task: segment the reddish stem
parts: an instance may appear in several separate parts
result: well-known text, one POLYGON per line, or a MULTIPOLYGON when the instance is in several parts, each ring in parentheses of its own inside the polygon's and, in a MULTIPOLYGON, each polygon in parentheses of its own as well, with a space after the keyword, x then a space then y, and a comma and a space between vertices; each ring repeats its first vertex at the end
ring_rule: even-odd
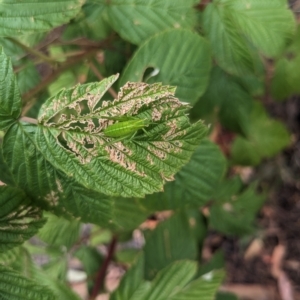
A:
POLYGON ((92 300, 95 299, 99 292, 99 291, 103 286, 107 269, 111 260, 112 260, 115 250, 117 242, 117 240, 116 236, 114 236, 111 241, 109 246, 107 256, 105 260, 98 270, 97 275, 95 280, 93 289, 91 295, 90 299, 92 300))

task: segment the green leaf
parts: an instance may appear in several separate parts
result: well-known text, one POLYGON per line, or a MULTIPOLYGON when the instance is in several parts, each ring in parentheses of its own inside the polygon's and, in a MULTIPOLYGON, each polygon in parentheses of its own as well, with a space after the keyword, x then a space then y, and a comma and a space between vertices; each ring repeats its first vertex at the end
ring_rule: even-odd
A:
POLYGON ((249 132, 249 122, 253 101, 251 96, 241 84, 239 83, 238 78, 228 75, 218 67, 213 67, 210 83, 205 93, 194 107, 193 110, 193 114, 200 118, 213 113, 218 109, 220 121, 225 128, 240 133, 246 137, 249 132))
POLYGON ((102 255, 100 255, 99 251, 94 247, 82 245, 75 253, 75 257, 76 257, 82 262, 85 273, 86 272, 88 279, 89 277, 88 284, 89 289, 91 292, 94 283, 95 275, 96 275, 99 268, 103 263, 103 259, 102 255))
POLYGON ((185 300, 190 299, 213 300, 219 286, 224 276, 224 271, 212 271, 198 279, 191 281, 195 276, 197 271, 197 263, 192 261, 187 260, 174 262, 159 272, 155 278, 151 283, 143 280, 143 270, 144 260, 142 256, 141 256, 135 265, 124 276, 119 287, 111 296, 111 300, 153 300, 180 299, 185 300))
POLYGON ((173 175, 186 163, 206 132, 206 127, 201 121, 191 125, 186 114, 187 106, 174 97, 174 88, 157 84, 149 85, 141 83, 128 83, 123 87, 116 100, 98 102, 107 90, 116 80, 118 76, 112 76, 98 83, 83 85, 71 89, 63 90, 54 97, 49 99, 42 107, 39 117, 38 135, 36 139, 38 147, 48 161, 54 166, 86 187, 107 195, 129 197, 133 196, 138 197, 161 190, 166 180, 173 180, 173 175), (106 135, 105 130, 110 126, 120 126, 123 133, 122 121, 113 121, 122 119, 130 118, 151 123, 145 134, 142 130, 136 131, 134 139, 124 136, 120 139, 106 135))
POLYGON ((195 0, 176 0, 175 4, 173 0, 163 0, 165 1, 155 0, 144 1, 136 0, 112 0, 106 3, 107 8, 108 22, 113 28, 122 38, 129 41, 134 44, 140 44, 151 36, 167 29, 177 28, 183 28, 192 29, 196 22, 196 14, 193 8, 195 0))
MULTIPOLYGON (((173 299, 169 296, 175 295, 185 287, 195 275, 197 270, 197 263, 193 261, 184 260, 182 261, 175 262, 165 268, 159 272, 151 284, 151 288, 149 292, 146 296, 140 299, 151 300, 158 300, 173 299)), ((147 257, 146 262, 147 264, 147 257)))
POLYGON ((20 91, 22 94, 26 92, 34 87, 38 84, 40 80, 40 76, 35 66, 32 61, 26 61, 28 62, 24 62, 23 68, 17 73, 17 79, 20 91))
POLYGON ((152 210, 149 210, 142 205, 144 204, 140 202, 139 199, 133 198, 124 198, 120 197, 118 198, 114 198, 113 219, 112 219, 114 228, 116 224, 118 230, 119 229, 127 231, 132 230, 138 227, 141 223, 145 221, 147 217, 151 214, 152 210))
POLYGON ((30 200, 18 189, 7 186, 0 186, 0 205, 1 209, 0 214, 0 252, 2 252, 19 245, 37 233, 38 230, 44 225, 45 221, 42 217, 41 211, 37 208, 30 205, 30 200))
POLYGON ((197 206, 205 205, 214 193, 215 187, 221 179, 226 169, 226 161, 218 146, 206 139, 204 139, 196 150, 192 156, 190 161, 175 175, 175 181, 167 183, 164 188, 164 192, 151 195, 147 195, 145 199, 140 200, 141 205, 153 211, 176 209, 186 206, 197 206))
POLYGON ((122 76, 121 81, 121 85, 128 81, 133 81, 135 82, 142 81, 147 68, 155 68, 151 78, 146 79, 148 83, 159 82, 172 85, 177 86, 176 95, 180 100, 191 104, 195 103, 204 92, 208 84, 211 64, 210 49, 206 40, 195 33, 187 30, 170 30, 156 35, 142 44, 129 63, 122 76))
POLYGON ((7 251, 0 253, 0 265, 7 266, 9 266, 15 262, 18 257, 19 259, 21 252, 21 247, 15 247, 9 250, 5 250, 7 251))
MULTIPOLYGON (((1 172, 0 173, 0 181, 7 184, 8 185, 15 185, 13 177, 6 163, 5 163, 2 151, 2 143, 1 143, 0 148, 0 168, 1 172)), ((1 142, 1 140, 0 141, 1 142)))
POLYGON ((216 300, 238 300, 237 296, 233 294, 229 293, 225 293, 221 292, 217 294, 216 300))
POLYGON ((275 69, 274 74, 272 78, 271 87, 272 96, 278 100, 282 100, 293 94, 300 94, 299 80, 300 82, 300 71, 298 67, 300 63, 300 27, 298 27, 297 34, 292 44, 288 47, 283 56, 278 59, 275 64, 275 69))
POLYGON ((287 146, 290 144, 290 135, 283 123, 269 118, 261 104, 257 102, 254 105, 251 115, 250 122, 249 135, 247 139, 238 136, 233 143, 231 150, 232 162, 233 164, 242 165, 258 165, 263 158, 268 158, 274 156, 287 146))
POLYGON ((105 2, 101 1, 87 0, 83 6, 81 11, 76 17, 76 18, 69 23, 64 31, 63 36, 66 39, 73 39, 77 37, 84 37, 95 40, 99 40, 103 39, 108 35, 111 30, 106 20, 105 8, 106 8, 105 2))
POLYGON ((218 189, 222 191, 222 195, 218 192, 215 199, 217 201, 212 205, 209 218, 210 224, 213 228, 227 235, 241 236, 253 232, 254 228, 254 221, 257 213, 265 200, 265 196, 257 194, 255 191, 256 186, 253 185, 243 192, 233 193, 233 189, 229 186, 235 185, 236 178, 221 184, 218 189))
POLYGON ((288 9, 287 4, 285 0, 249 0, 245 1, 235 0, 215 0, 207 6, 204 12, 203 25, 212 46, 212 50, 217 61, 222 68, 230 73, 239 75, 240 74, 255 72, 256 67, 257 53, 253 50, 256 48, 268 57, 274 57, 280 54, 293 35, 295 30, 295 20, 292 11, 288 9))
POLYGON ((57 299, 49 289, 42 285, 38 285, 35 281, 27 279, 18 273, 4 266, 0 265, 0 299, 7 300, 51 300, 57 299))
POLYGON ((193 281, 188 285, 181 291, 174 296, 169 297, 168 299, 173 300, 214 300, 218 289, 222 282, 224 278, 224 271, 212 271, 204 275, 198 279, 193 281))
MULTIPOLYGON (((45 271, 40 268, 34 264, 29 253, 28 253, 27 249, 23 248, 19 248, 18 255, 16 259, 10 266, 12 268, 16 271, 22 275, 26 277, 26 279, 31 281, 35 283, 35 285, 42 285, 53 293, 55 297, 53 298, 56 300, 80 300, 78 296, 69 288, 65 282, 64 284, 65 278, 63 278, 63 281, 59 281, 53 278, 49 271, 54 271, 48 269, 45 271)), ((45 254, 49 256, 49 252, 45 254)), ((22 299, 27 299, 25 298, 19 298, 22 299)), ((36 298, 39 299, 44 299, 42 298, 36 298)), ((32 297, 28 299, 33 299, 32 297)))
POLYGON ((139 255, 133 267, 130 268, 123 277, 119 286, 111 295, 111 296, 110 300, 127 300, 132 299, 137 296, 136 292, 139 292, 139 287, 143 284, 144 280, 143 281, 144 273, 144 257, 143 255, 139 255))
MULTIPOLYGON (((9 126, 16 122, 16 120, 20 117, 21 111, 21 98, 19 89, 15 77, 10 59, 7 57, 2 48, 0 50, 0 84, 1 88, 0 93, 0 130, 7 130, 9 126)), ((4 4, 0 4, 0 11, 2 6, 4 4)))
POLYGON ((190 223, 186 213, 182 212, 174 215, 167 220, 161 223, 151 232, 146 232, 146 244, 144 248, 145 260, 145 270, 146 278, 153 278, 157 272, 176 260, 189 259, 196 259, 198 251, 197 250, 197 246, 198 242, 194 235, 192 228, 193 224, 190 223))
POLYGON ((66 23, 78 13, 81 7, 83 0, 51 0, 47 1, 31 0, 30 1, 26 0, 21 2, 16 0, 3 0, 0 5, 0 9, 1 13, 0 18, 0 36, 15 36, 17 37, 23 34, 33 33, 39 31, 48 31, 55 27, 59 26, 66 23))
POLYGON ((43 153, 37 147, 35 141, 37 126, 30 124, 26 125, 19 123, 12 126, 7 132, 4 138, 3 145, 3 155, 11 172, 16 185, 21 188, 34 200, 36 205, 60 215, 67 217, 74 215, 84 221, 106 226, 111 221, 112 215, 112 200, 107 197, 92 190, 88 190, 55 168, 50 162, 46 160, 43 153))
POLYGON ((52 214, 48 213, 44 215, 47 217, 47 222, 43 228, 39 231, 38 236, 41 240, 49 244, 49 245, 64 246, 69 250, 79 238, 80 230, 80 222, 76 220, 67 220, 63 218, 60 218, 52 214))
POLYGON ((197 277, 199 277, 211 272, 212 271, 216 269, 220 269, 224 268, 225 264, 225 260, 223 252, 219 250, 213 254, 213 257, 206 263, 200 266, 199 271, 198 269, 197 277))

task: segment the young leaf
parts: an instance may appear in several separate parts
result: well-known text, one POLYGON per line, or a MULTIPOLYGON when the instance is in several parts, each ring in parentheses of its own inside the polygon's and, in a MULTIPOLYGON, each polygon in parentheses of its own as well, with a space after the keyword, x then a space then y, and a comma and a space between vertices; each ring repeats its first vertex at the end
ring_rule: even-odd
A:
POLYGON ((43 228, 39 231, 38 236, 41 240, 48 244, 52 246, 55 245, 61 247, 63 246, 69 249, 74 245, 77 240, 79 240, 80 228, 80 222, 76 220, 67 220, 63 218, 56 217, 56 216, 49 213, 45 214, 47 218, 47 222, 43 228))
POLYGON ((300 61, 300 26, 293 42, 286 50, 283 56, 276 61, 274 74, 272 78, 271 87, 272 96, 278 100, 282 100, 293 94, 300 94, 299 80, 300 82, 300 71, 299 67, 300 61))
POLYGON ((149 292, 146 296, 140 299, 154 300, 158 300, 173 299, 169 296, 175 295, 189 283, 196 273, 197 269, 197 263, 193 261, 185 260, 181 260, 183 261, 178 261, 171 264, 159 272, 151 284, 151 288, 149 292))
POLYGON ((207 90, 194 107, 192 115, 196 115, 197 117, 202 118, 207 115, 215 112, 217 107, 219 110, 219 117, 223 126, 228 129, 239 133, 246 137, 249 132, 249 122, 253 101, 252 97, 240 83, 237 78, 229 75, 223 71, 218 67, 214 67, 212 71, 211 80, 207 90))
POLYGON ((145 221, 146 219, 153 211, 144 207, 142 203, 138 199, 134 198, 127 198, 117 197, 113 199, 113 213, 112 224, 114 229, 117 225, 117 229, 126 230, 126 231, 133 230, 138 227, 141 223, 145 221))
MULTIPOLYGON (((17 252, 17 256, 16 256, 14 261, 9 264, 10 268, 19 273, 20 276, 25 276, 27 280, 34 283, 36 287, 40 286, 44 287, 54 295, 54 300, 80 300, 79 296, 78 296, 63 282, 57 280, 52 277, 49 273, 49 269, 45 271, 36 265, 32 260, 30 254, 25 248, 19 247, 17 252)), ((28 299, 26 298, 4 298, 7 299, 28 299)), ((0 264, 1 262, 1 255, 0 257, 0 264)), ((42 297, 36 299, 43 299, 42 297)), ((28 298, 30 299, 34 299, 36 298, 28 298)), ((49 254, 49 252, 46 253, 49 254)))
POLYGON ((206 127, 201 121, 191 125, 186 114, 187 106, 174 97, 175 88, 158 84, 149 85, 142 83, 127 83, 114 101, 99 101, 107 90, 116 80, 118 76, 112 76, 98 83, 83 85, 71 89, 63 90, 54 97, 50 98, 42 107, 39 117, 39 124, 36 139, 37 144, 46 159, 54 166, 86 187, 105 194, 127 197, 135 196, 142 197, 147 194, 162 190, 163 185, 166 180, 172 180, 175 173, 186 163, 206 132, 206 127), (141 127, 134 128, 134 139, 126 136, 128 126, 135 124, 138 119, 144 130, 137 130, 141 127), (111 134, 114 130, 118 134, 111 134))
POLYGON ((132 299, 132 298, 134 294, 138 289, 141 284, 143 284, 144 272, 144 268, 145 260, 143 254, 139 255, 133 267, 130 268, 126 273, 121 282, 119 286, 111 295, 111 296, 110 300, 121 300, 132 299))
POLYGON ((33 62, 29 61, 24 62, 24 68, 19 71, 17 75, 17 79, 20 91, 22 94, 26 92, 34 87, 38 84, 40 80, 40 76, 33 62))
POLYGON ((283 50, 287 42, 292 36, 295 30, 295 22, 293 14, 288 8, 286 1, 278 0, 249 0, 245 1, 235 0, 215 0, 207 6, 204 12, 203 25, 208 37, 211 42, 214 55, 220 66, 228 72, 236 75, 255 72, 255 62, 257 59, 257 55, 254 51, 253 47, 258 49, 265 55, 269 57, 274 57, 280 54, 283 50))
MULTIPOLYGON (((13 177, 4 159, 2 151, 2 146, 0 143, 0 171, 1 169, 0 176, 0 181, 8 185, 15 185, 13 177)), ((0 141, 1 143, 1 139, 0 141)))
POLYGON ((194 280, 181 291, 175 295, 168 298, 168 299, 173 300, 214 300, 218 289, 222 282, 224 278, 224 271, 212 271, 209 273, 204 275, 198 279, 194 280))
POLYGON ((76 18, 69 23, 64 31, 63 36, 66 39, 74 39, 78 37, 84 37, 95 40, 100 40, 105 38, 109 33, 111 29, 106 20, 106 3, 102 1, 87 0, 83 6, 81 11, 76 17, 76 18))
POLYGON ((222 183, 218 188, 218 192, 216 193, 215 202, 212 206, 210 212, 209 220, 212 227, 217 230, 228 235, 240 236, 251 233, 254 228, 254 221, 257 213, 264 201, 264 195, 260 195, 255 192, 255 186, 250 186, 247 190, 242 192, 233 189, 232 186, 238 187, 238 181, 235 179, 222 183))
POLYGON ((176 95, 180 100, 191 104, 195 103, 204 92, 208 84, 211 64, 210 48, 206 40, 197 34, 187 30, 170 30, 156 35, 144 43, 137 51, 123 73, 121 80, 122 85, 129 81, 142 81, 146 69, 153 67, 156 74, 146 80, 149 83, 160 82, 172 85, 177 86, 176 95))
POLYGON ((38 285, 36 281, 31 280, 8 268, 0 265, 0 299, 7 300, 53 300, 57 299, 51 291, 46 287, 42 285, 38 285))
POLYGON ((41 211, 37 208, 30 205, 30 200, 18 189, 6 186, 0 186, 0 208, 1 206, 0 215, 0 252, 4 251, 19 245, 37 233, 38 230, 44 225, 45 221, 42 217, 41 211))
POLYGON ((250 121, 249 135, 248 138, 237 137, 234 142, 231 149, 232 162, 233 164, 248 165, 258 165, 263 158, 268 158, 274 156, 284 148, 290 144, 290 136, 284 124, 278 121, 271 119, 266 113, 262 105, 259 102, 255 103, 251 114, 250 121))
POLYGON ((79 217, 83 221, 94 223, 103 226, 107 225, 111 221, 113 201, 106 196, 85 188, 73 179, 68 177, 63 173, 55 168, 50 162, 46 160, 43 154, 36 146, 35 138, 37 127, 31 124, 25 125, 21 123, 17 123, 8 130, 3 141, 3 155, 8 167, 12 174, 15 185, 23 189, 38 206, 51 211, 56 214, 68 217, 72 216, 79 217))
POLYGON ((31 0, 30 1, 26 0, 21 2, 16 0, 5 0, 1 2, 0 9, 1 9, 0 24, 0 36, 19 36, 26 33, 33 33, 39 31, 48 31, 55 27, 59 26, 66 23, 78 13, 81 7, 83 0, 53 0, 49 1, 31 0))
POLYGON ((75 253, 75 257, 77 257, 81 262, 83 266, 84 270, 87 275, 88 279, 88 287, 91 292, 93 287, 95 275, 96 275, 99 268, 103 263, 103 257, 99 252, 96 247, 94 247, 82 245, 75 253))
POLYGON ((21 98, 19 88, 14 75, 12 65, 10 59, 7 57, 2 48, 0 48, 0 87, 1 85, 0 94, 0 130, 7 130, 9 126, 13 124, 20 117, 21 111, 21 98))
POLYGON ((109 24, 119 33, 121 37, 130 42, 136 44, 140 44, 151 36, 167 29, 178 28, 184 28, 191 29, 194 27, 196 20, 196 14, 193 8, 194 0, 163 0, 165 1, 157 0, 144 1, 134 0, 114 0, 106 2, 108 19, 109 24))
POLYGON ((140 204, 152 211, 176 209, 186 206, 196 206, 198 207, 205 204, 210 199, 214 192, 216 186, 220 181, 226 169, 226 161, 218 146, 206 139, 204 139, 200 144, 192 156, 190 161, 175 175, 175 181, 167 183, 164 187, 164 192, 147 195, 145 199, 140 200, 140 204))
POLYGON ((197 246, 198 242, 192 231, 192 226, 189 222, 186 212, 182 212, 174 215, 172 217, 158 225, 152 232, 146 232, 146 246, 144 247, 145 261, 145 275, 147 279, 152 278, 156 275, 157 272, 176 260, 187 259, 196 259, 197 255, 197 246))

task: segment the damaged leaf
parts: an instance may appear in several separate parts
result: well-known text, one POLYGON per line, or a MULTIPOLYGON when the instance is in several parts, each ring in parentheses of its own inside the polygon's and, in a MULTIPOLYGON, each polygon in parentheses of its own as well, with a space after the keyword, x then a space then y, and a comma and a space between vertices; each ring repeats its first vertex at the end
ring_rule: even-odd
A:
POLYGON ((18 246, 36 234, 39 229, 44 225, 45 221, 42 217, 42 213, 40 209, 31 205, 29 200, 21 190, 7 186, 0 186, 0 208, 1 206, 0 215, 0 253, 12 248, 18 246))
POLYGON ((128 197, 142 197, 146 194, 161 191, 164 183, 173 179, 174 174, 187 162, 206 132, 206 127, 201 121, 191 125, 186 112, 190 107, 174 97, 175 88, 157 83, 150 85, 143 83, 126 83, 118 94, 118 98, 112 101, 101 100, 109 88, 117 79, 119 75, 114 75, 98 83, 86 84, 63 90, 53 97, 47 100, 40 112, 38 120, 39 124, 36 140, 38 146, 48 161, 84 186, 109 195, 128 197))

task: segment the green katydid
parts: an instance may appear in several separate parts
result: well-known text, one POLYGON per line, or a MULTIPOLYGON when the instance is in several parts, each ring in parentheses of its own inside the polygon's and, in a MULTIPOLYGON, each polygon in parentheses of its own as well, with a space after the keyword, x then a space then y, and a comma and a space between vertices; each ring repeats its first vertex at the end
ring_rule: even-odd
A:
POLYGON ((108 137, 117 138, 120 140, 124 139, 128 137, 131 139, 137 134, 138 130, 142 129, 147 136, 148 134, 144 128, 148 126, 153 123, 146 119, 142 119, 135 117, 131 117, 123 116, 121 117, 104 117, 102 118, 113 120, 117 120, 118 122, 108 126, 108 127, 103 130, 104 135, 108 137))

